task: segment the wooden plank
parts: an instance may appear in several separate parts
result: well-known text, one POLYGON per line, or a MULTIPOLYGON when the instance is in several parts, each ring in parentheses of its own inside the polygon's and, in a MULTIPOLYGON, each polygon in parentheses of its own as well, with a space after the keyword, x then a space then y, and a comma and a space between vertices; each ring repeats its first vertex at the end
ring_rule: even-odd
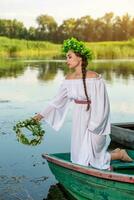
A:
POLYGON ((125 123, 113 123, 112 125, 124 128, 126 128, 134 130, 134 122, 127 122, 125 123))
MULTIPOLYGON (((134 130, 132 130, 130 129, 121 127, 114 124, 114 126, 112 123, 111 130, 111 137, 112 141, 113 141, 122 145, 125 145, 123 146, 129 148, 134 149, 134 130)), ((128 126, 123 124, 124 126, 125 127, 125 126, 128 127, 128 126)))

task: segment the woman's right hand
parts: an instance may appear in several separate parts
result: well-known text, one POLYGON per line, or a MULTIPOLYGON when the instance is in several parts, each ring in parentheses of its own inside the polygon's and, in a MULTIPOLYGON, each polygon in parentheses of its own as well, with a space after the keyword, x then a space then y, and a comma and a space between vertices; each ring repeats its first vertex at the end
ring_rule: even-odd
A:
POLYGON ((38 114, 33 117, 33 119, 37 120, 35 121, 39 121, 44 117, 42 115, 38 114))

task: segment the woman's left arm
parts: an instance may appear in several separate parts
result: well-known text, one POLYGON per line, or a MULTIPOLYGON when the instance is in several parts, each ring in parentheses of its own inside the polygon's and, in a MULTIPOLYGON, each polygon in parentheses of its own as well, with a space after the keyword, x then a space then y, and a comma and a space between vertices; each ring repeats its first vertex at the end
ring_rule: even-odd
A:
POLYGON ((92 83, 91 94, 91 118, 90 116, 88 127, 89 131, 90 131, 95 134, 109 134, 110 132, 110 107, 109 100, 105 84, 103 80, 104 79, 99 79, 101 80, 97 80, 92 83))
POLYGON ((67 89, 64 84, 64 80, 60 87, 57 93, 44 109, 36 116, 34 117, 37 121, 43 119, 53 128, 58 131, 62 125, 63 123, 71 101, 68 97, 68 94, 67 89))

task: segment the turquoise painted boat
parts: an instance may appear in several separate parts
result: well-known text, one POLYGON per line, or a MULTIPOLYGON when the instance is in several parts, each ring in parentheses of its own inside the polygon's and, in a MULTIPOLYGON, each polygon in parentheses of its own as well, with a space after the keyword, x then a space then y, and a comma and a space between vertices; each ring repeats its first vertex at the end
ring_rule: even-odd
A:
MULTIPOLYGON (((113 161, 111 164, 113 168, 113 170, 112 171, 104 170, 100 170, 90 167, 85 167, 80 165, 74 164, 70 161, 70 153, 59 153, 55 154, 44 154, 42 155, 48 162, 50 168, 55 177, 58 181, 74 198, 74 199, 81 200, 134 200, 134 162, 129 163, 125 162, 117 161, 113 161)), ((134 151, 132 150, 127 150, 128 154, 134 159, 134 151)))

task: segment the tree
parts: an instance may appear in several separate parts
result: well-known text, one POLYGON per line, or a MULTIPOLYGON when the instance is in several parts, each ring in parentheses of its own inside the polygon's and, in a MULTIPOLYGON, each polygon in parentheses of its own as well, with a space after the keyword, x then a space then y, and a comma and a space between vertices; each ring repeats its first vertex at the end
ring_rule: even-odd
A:
POLYGON ((58 31, 58 35, 57 33, 58 38, 60 41, 61 43, 64 39, 68 39, 67 38, 75 36, 74 31, 76 24, 76 20, 74 18, 70 18, 68 19, 63 21, 62 25, 59 26, 58 31))
POLYGON ((83 16, 85 17, 81 17, 80 19, 77 19, 75 29, 75 35, 79 40, 88 41, 92 41, 93 37, 93 33, 94 21, 90 16, 83 16))
POLYGON ((130 37, 133 38, 134 38, 134 19, 133 17, 130 23, 130 37))
POLYGON ((28 39, 33 40, 37 39, 36 38, 36 29, 34 27, 30 27, 28 31, 28 39))
POLYGON ((113 22, 114 18, 112 17, 114 17, 114 13, 112 12, 108 13, 106 13, 101 19, 102 24, 103 22, 103 32, 102 39, 103 41, 106 40, 104 41, 113 40, 113 22))
POLYGON ((56 22, 52 16, 45 15, 41 15, 39 16, 38 16, 36 20, 38 24, 38 38, 39 36, 41 40, 45 40, 44 39, 48 40, 52 40, 57 29, 57 25, 58 26, 56 22))
POLYGON ((131 25, 130 21, 130 17, 127 13, 126 15, 122 16, 121 21, 122 35, 121 33, 122 40, 128 40, 130 37, 130 25, 131 25))
POLYGON ((1 20, 0 21, 0 35, 5 36, 12 38, 25 38, 27 34, 27 29, 25 28, 23 23, 16 20, 17 19, 11 20, 3 19, 1 20))
POLYGON ((94 21, 93 34, 92 32, 93 36, 92 37, 93 41, 102 41, 103 40, 104 30, 104 26, 105 26, 104 22, 101 22, 103 21, 99 18, 94 21))

